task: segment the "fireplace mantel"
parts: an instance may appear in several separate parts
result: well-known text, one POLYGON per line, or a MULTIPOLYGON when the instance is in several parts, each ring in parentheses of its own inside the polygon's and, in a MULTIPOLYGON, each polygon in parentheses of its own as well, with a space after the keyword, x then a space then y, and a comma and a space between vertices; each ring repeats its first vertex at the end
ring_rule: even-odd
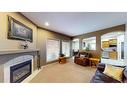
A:
POLYGON ((14 64, 17 63, 15 64, 22 63, 22 61, 27 60, 29 60, 29 58, 32 58, 32 67, 33 65, 32 71, 34 71, 38 69, 40 69, 41 66, 40 61, 39 49, 19 49, 13 50, 15 49, 11 50, 0 50, 0 84, 2 81, 2 84, 5 80, 3 79, 7 79, 3 76, 5 76, 5 71, 7 70, 5 70, 9 63, 9 61, 12 66, 14 64))
POLYGON ((40 50, 38 49, 18 49, 16 50, 6 50, 0 51, 0 55, 15 54, 22 53, 34 52, 38 52, 40 50))

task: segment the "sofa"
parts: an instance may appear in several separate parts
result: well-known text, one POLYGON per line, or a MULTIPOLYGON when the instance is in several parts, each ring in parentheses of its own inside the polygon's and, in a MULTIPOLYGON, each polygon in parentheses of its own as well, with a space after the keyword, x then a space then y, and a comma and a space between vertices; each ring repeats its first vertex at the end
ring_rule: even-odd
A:
MULTIPOLYGON (((105 64, 101 63, 99 63, 97 67, 97 69, 94 76, 93 77, 90 82, 93 83, 122 83, 120 81, 116 80, 115 79, 108 76, 103 73, 103 72, 105 68, 105 64)), ((123 72, 122 78, 122 82, 125 83, 127 83, 127 67, 123 66, 118 66, 116 67, 121 67, 125 68, 123 72)))
POLYGON ((74 58, 74 63, 85 66, 88 66, 89 64, 89 60, 90 54, 86 52, 79 52, 74 58))

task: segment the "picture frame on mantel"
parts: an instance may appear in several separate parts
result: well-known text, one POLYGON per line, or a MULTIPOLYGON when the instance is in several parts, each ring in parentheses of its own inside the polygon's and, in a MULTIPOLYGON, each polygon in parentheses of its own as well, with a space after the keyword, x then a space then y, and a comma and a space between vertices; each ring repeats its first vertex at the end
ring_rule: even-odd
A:
POLYGON ((8 39, 19 40, 27 41, 32 42, 33 42, 33 30, 27 26, 20 22, 9 16, 8 17, 8 39))

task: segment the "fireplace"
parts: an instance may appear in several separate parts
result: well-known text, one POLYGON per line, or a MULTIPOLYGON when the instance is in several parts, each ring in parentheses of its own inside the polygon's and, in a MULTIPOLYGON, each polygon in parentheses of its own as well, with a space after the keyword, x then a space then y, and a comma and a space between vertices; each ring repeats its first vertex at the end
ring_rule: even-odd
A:
POLYGON ((32 65, 31 67, 32 61, 33 60, 29 60, 24 62, 10 67, 10 82, 13 83, 20 83, 21 82, 31 74, 32 70, 32 65))

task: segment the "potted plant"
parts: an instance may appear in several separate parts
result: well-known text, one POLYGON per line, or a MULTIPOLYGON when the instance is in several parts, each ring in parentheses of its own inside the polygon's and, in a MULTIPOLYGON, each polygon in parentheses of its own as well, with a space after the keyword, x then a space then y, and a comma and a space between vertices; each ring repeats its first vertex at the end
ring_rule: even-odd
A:
POLYGON ((60 57, 64 57, 65 55, 61 53, 60 54, 59 53, 60 57))
POLYGON ((21 43, 21 47, 24 49, 27 49, 29 45, 29 43, 26 39, 26 41, 24 41, 21 43))

